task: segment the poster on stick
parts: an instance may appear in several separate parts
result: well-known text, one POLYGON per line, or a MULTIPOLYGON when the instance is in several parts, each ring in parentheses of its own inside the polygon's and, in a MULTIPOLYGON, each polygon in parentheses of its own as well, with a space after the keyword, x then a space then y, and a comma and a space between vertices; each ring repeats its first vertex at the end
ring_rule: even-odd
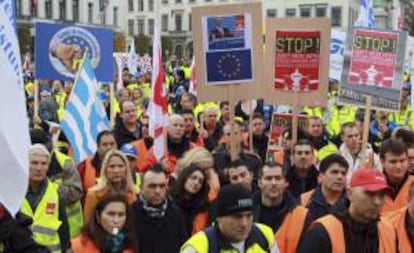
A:
POLYGON ((338 98, 338 103, 354 104, 365 108, 367 94, 372 97, 372 108, 377 109, 393 111, 399 110, 400 90, 402 78, 407 33, 405 32, 363 28, 351 28, 347 41, 347 46, 350 50, 350 54, 345 56, 346 58, 338 98))
POLYGON ((215 6, 196 7, 191 10, 193 14, 192 25, 194 33, 194 46, 197 83, 197 95, 200 101, 207 101, 228 100, 229 85, 238 85, 234 90, 237 93, 233 95, 238 99, 253 99, 258 97, 256 91, 261 83, 263 59, 261 27, 262 27, 261 8, 261 3, 232 4, 215 6))
POLYGON ((264 86, 262 89, 262 96, 267 102, 293 106, 325 106, 327 103, 327 97, 329 73, 329 59, 331 40, 331 28, 329 19, 321 18, 300 18, 291 23, 291 19, 266 19, 266 44, 264 86))
POLYGON ((321 31, 276 31, 275 73, 275 89, 281 89, 287 91, 292 91, 296 92, 301 91, 305 92, 318 90, 319 84, 319 71, 320 49, 320 41, 321 31))
MULTIPOLYGON (((293 115, 291 114, 277 113, 273 113, 270 127, 270 131, 268 147, 268 151, 271 153, 278 150, 284 149, 286 144, 282 142, 282 136, 283 132, 287 129, 292 129, 292 123, 293 115)), ((298 115, 298 129, 304 129, 307 123, 308 117, 307 115, 298 115)))

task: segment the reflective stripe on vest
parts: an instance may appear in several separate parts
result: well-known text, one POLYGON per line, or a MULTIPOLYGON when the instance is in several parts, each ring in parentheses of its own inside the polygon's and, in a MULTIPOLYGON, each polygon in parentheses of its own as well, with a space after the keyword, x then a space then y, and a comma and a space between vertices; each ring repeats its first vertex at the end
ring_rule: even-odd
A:
POLYGON ((300 238, 303 230, 306 217, 308 210, 301 206, 297 206, 290 212, 286 216, 282 224, 276 233, 275 236, 280 252, 287 253, 296 253, 300 238))
MULTIPOLYGON (((342 222, 332 215, 327 215, 315 221, 315 223, 319 223, 324 227, 328 234, 330 239, 332 249, 332 253, 346 253, 346 248, 344 231, 342 222)), ((379 253, 396 253, 396 236, 393 227, 389 224, 383 221, 379 221, 377 224, 378 228, 379 248, 379 253)))
POLYGON ((62 223, 59 219, 59 204, 58 185, 47 180, 47 184, 45 192, 35 210, 33 211, 27 199, 24 199, 22 205, 21 209, 22 213, 32 218, 33 220, 32 229, 34 240, 38 243, 47 247, 54 253, 61 253, 60 240, 58 230, 62 223))

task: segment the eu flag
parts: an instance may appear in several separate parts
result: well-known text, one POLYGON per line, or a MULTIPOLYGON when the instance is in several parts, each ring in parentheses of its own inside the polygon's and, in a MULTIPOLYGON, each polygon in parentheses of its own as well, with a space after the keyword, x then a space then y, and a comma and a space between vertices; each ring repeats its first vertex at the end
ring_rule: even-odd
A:
POLYGON ((253 79, 252 72, 252 57, 250 49, 244 50, 223 51, 219 52, 206 52, 207 78, 207 82, 222 82, 243 81, 247 81, 253 79))

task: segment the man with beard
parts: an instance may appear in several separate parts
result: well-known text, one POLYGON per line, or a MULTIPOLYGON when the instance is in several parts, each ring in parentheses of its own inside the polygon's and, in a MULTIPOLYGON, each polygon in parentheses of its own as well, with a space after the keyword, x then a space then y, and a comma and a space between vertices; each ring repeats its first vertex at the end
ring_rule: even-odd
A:
POLYGON ((141 138, 141 133, 140 129, 141 129, 139 122, 136 115, 136 106, 133 101, 127 100, 121 104, 121 121, 117 122, 116 126, 114 128, 114 134, 118 147, 119 148, 123 146, 124 144, 132 142, 141 138))
POLYGON ((288 253, 295 253, 299 244, 301 237, 305 228, 307 228, 309 221, 306 217, 307 217, 308 210, 301 206, 289 191, 287 191, 288 183, 285 177, 285 172, 280 164, 267 164, 259 170, 259 175, 258 184, 261 191, 254 196, 254 206, 253 213, 254 221, 267 225, 273 229, 277 243, 281 252, 288 253))
POLYGON ((267 161, 266 160, 267 149, 269 137, 265 134, 265 120, 263 116, 259 113, 255 113, 252 117, 252 121, 250 125, 252 133, 253 141, 253 151, 257 154, 259 155, 263 162, 267 161))
POLYGON ((397 252, 396 245, 396 235, 394 229, 389 223, 379 219, 380 209, 384 203, 386 194, 390 189, 383 174, 373 169, 359 169, 352 176, 348 195, 350 201, 350 205, 344 213, 335 213, 324 216, 312 223, 298 251, 300 253, 316 252, 321 253, 343 252, 346 253, 357 253, 376 252, 393 253, 397 252))
POLYGON ((316 168, 313 164, 314 158, 314 150, 312 144, 307 139, 302 139, 297 142, 293 147, 292 154, 292 164, 287 173, 286 178, 289 183, 288 189, 292 193, 294 197, 299 198, 301 194, 305 192, 313 189, 317 186, 318 182, 318 172, 316 168))
POLYGON ((311 222, 325 215, 335 212, 345 212, 348 202, 346 195, 346 176, 348 168, 348 163, 340 154, 331 154, 322 161, 319 167, 319 179, 320 183, 316 188, 301 195, 301 204, 309 210, 309 215, 311 222))

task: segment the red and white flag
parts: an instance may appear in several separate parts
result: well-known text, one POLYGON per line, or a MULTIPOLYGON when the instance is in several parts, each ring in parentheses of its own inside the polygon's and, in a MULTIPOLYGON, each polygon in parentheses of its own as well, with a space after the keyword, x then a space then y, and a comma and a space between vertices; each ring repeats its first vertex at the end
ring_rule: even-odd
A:
POLYGON ((160 31, 157 21, 154 26, 153 45, 153 60, 152 83, 151 89, 152 91, 151 99, 149 105, 148 111, 149 121, 149 131, 150 135, 154 138, 154 154, 158 162, 163 156, 165 151, 164 148, 164 129, 168 123, 168 102, 165 89, 165 76, 162 63, 161 42, 160 35, 160 31))
POLYGON ((196 82, 197 84, 196 77, 195 60, 195 56, 193 56, 191 66, 190 65, 191 76, 189 88, 189 92, 195 94, 196 96, 196 82))

